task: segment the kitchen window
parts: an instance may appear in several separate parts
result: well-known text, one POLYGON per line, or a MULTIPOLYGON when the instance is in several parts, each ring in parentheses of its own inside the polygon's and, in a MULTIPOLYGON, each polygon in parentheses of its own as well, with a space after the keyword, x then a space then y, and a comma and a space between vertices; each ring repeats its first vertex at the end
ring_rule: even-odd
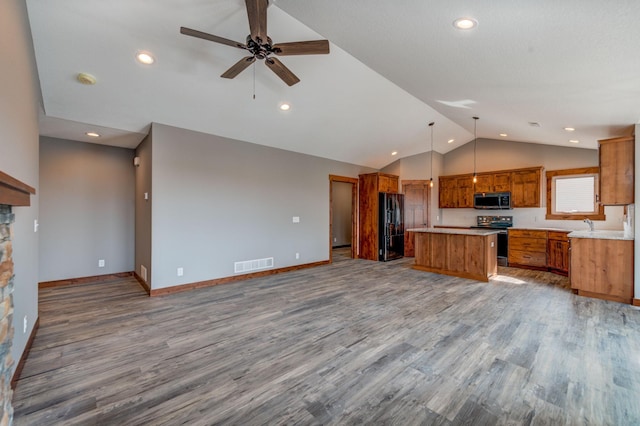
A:
POLYGON ((582 220, 586 218, 593 220, 605 220, 604 207, 599 202, 599 167, 594 167, 586 168, 546 171, 547 181, 547 210, 546 219, 575 220, 582 220))

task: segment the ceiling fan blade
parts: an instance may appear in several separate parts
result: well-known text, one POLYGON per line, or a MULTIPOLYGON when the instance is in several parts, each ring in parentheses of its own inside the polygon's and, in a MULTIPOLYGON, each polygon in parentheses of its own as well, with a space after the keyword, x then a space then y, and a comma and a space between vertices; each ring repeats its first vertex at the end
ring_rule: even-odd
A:
POLYGON ((221 37, 206 33, 196 30, 184 27, 180 27, 180 33, 186 35, 207 40, 246 50, 246 45, 242 43, 231 40, 221 37))
POLYGON ((255 62, 256 58, 252 56, 247 57, 243 58, 222 74, 221 77, 224 78, 233 79, 240 73, 253 63, 255 62))
POLYGON ((279 43, 272 46, 275 54, 280 56, 297 55, 320 54, 329 54, 329 44, 328 40, 316 40, 312 41, 306 41, 283 43, 279 43))
POLYGON ((294 74, 281 62, 276 58, 269 57, 265 59, 265 64, 277 75, 289 86, 292 86, 300 81, 298 77, 294 74))
POLYGON ((267 14, 268 0, 245 0, 249 23, 251 36, 252 39, 260 44, 267 43, 268 38, 267 35, 267 14))

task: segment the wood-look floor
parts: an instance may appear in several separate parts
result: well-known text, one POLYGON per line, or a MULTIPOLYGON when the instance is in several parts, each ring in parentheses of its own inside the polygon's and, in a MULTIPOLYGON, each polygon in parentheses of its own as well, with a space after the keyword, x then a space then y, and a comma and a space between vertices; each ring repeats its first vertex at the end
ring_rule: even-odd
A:
POLYGON ((14 395, 15 425, 91 424, 136 425, 286 424, 509 425, 640 425, 640 309, 627 305, 572 295, 565 277, 539 272, 500 267, 500 276, 486 283, 411 270, 411 258, 384 263, 336 257, 331 265, 150 299, 133 279, 40 290, 40 328, 14 395))

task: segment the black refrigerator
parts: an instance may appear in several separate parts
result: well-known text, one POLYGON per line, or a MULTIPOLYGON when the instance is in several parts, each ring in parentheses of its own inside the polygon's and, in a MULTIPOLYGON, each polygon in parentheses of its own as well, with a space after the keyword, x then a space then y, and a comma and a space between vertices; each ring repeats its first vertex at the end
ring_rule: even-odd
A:
POLYGON ((379 230, 378 234, 379 238, 379 261, 386 261, 403 257, 404 253, 404 195, 393 193, 379 193, 379 230))

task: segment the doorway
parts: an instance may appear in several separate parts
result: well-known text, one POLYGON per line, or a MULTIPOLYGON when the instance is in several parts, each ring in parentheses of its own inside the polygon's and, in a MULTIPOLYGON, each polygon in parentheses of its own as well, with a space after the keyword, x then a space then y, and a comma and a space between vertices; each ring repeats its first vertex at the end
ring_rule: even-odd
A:
POLYGON ((330 175, 330 227, 329 231, 330 245, 330 262, 333 262, 333 255, 334 249, 339 250, 341 255, 348 255, 349 258, 355 258, 357 253, 357 197, 358 179, 354 178, 332 175, 330 175))
POLYGON ((402 189, 405 196, 404 207, 404 222, 405 226, 404 247, 404 256, 409 257, 414 257, 414 242, 408 235, 407 229, 429 227, 431 223, 430 216, 430 198, 431 200, 430 182, 425 180, 402 180, 402 189))

